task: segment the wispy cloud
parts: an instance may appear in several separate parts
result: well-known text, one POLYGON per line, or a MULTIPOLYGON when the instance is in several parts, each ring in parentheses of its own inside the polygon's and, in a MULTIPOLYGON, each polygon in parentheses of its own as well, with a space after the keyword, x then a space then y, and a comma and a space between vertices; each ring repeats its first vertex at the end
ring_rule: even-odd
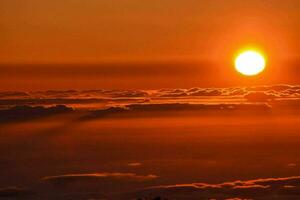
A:
POLYGON ((300 176, 295 176, 291 177, 275 178, 257 179, 245 181, 238 181, 226 182, 218 184, 201 183, 181 184, 170 185, 162 186, 155 186, 146 188, 142 190, 138 191, 131 195, 138 197, 151 197, 160 196, 164 197, 190 199, 199 198, 209 199, 210 198, 219 198, 223 199, 230 198, 239 198, 256 199, 258 198, 269 199, 273 196, 275 196, 279 199, 286 199, 288 195, 291 198, 295 199, 300 198, 300 176))
POLYGON ((76 181, 88 180, 92 180, 117 179, 122 180, 122 179, 126 180, 143 181, 147 181, 151 180, 156 179, 159 177, 155 175, 139 175, 132 173, 90 173, 88 174, 69 174, 54 176, 49 176, 42 178, 42 181, 56 183, 62 183, 76 181))

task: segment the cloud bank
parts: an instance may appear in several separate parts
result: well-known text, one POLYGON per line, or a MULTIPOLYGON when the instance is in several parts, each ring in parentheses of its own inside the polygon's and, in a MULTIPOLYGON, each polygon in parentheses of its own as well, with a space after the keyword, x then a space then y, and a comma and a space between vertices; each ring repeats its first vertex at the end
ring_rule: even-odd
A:
POLYGON ((147 98, 156 97, 197 97, 220 96, 234 96, 245 95, 250 92, 264 92, 273 93, 283 97, 292 96, 299 96, 300 92, 300 86, 296 85, 279 85, 244 87, 218 88, 202 88, 196 87, 187 89, 177 88, 169 89, 167 88, 155 90, 119 90, 115 89, 111 90, 104 89, 86 90, 57 90, 35 91, 30 91, 26 92, 22 91, 0 91, 0 100, 9 99, 32 99, 30 100, 39 99, 89 99, 94 98, 98 99, 117 98, 128 98, 149 97, 147 98))
POLYGON ((5 188, 0 188, 0 198, 28 198, 33 196, 36 194, 32 191, 24 188, 16 187, 7 187, 5 188))
POLYGON ((50 107, 37 106, 33 107, 24 105, 26 106, 16 106, 8 109, 2 110, 0 110, 0 122, 10 122, 27 120, 34 119, 42 117, 44 117, 52 115, 65 113, 73 111, 73 109, 68 107, 64 105, 58 105, 50 107))
POLYGON ((49 176, 42 178, 42 181, 46 182, 57 183, 63 183, 76 181, 89 180, 102 180, 109 179, 124 180, 143 181, 147 181, 152 180, 158 178, 158 176, 154 175, 137 175, 133 173, 92 173, 88 174, 68 174, 56 176, 49 176))
POLYGON ((138 191, 130 195, 142 198, 154 198, 155 196, 159 196, 172 199, 230 199, 238 198, 243 199, 272 199, 276 197, 276 199, 300 199, 300 176, 292 176, 294 177, 273 178, 259 179, 244 181, 240 181, 226 182, 218 184, 200 183, 185 184, 181 184, 161 186, 155 186, 143 189, 138 191))

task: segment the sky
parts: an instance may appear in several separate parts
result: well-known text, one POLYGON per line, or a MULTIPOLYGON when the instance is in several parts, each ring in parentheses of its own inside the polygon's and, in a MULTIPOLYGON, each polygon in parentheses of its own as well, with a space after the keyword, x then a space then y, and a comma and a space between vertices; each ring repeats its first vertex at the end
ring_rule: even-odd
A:
POLYGON ((247 0, 243 1, 235 0, 213 0, 209 1, 199 0, 166 0, 162 1, 156 0, 149 1, 143 0, 104 0, 100 1, 96 0, 47 0, 43 1, 35 0, 1 0, 0 5, 0 25, 1 35, 0 39, 1 89, 24 89, 93 88, 143 88, 209 86, 220 86, 249 84, 254 82, 258 84, 299 83, 295 66, 298 62, 299 56, 300 13, 300 2, 296 0, 247 0), (242 79, 232 71, 232 62, 234 54, 244 47, 256 47, 265 52, 268 57, 269 70, 261 77, 250 81, 242 79), (120 68, 122 76, 122 81, 119 75, 120 68), (210 81, 217 76, 218 80, 210 81))
POLYGON ((234 199, 287 200, 300 199, 300 136, 300 69, 300 0, 0 0, 0 199, 36 199, 55 200, 109 199, 113 200, 146 199, 182 199, 186 200, 205 199, 234 199), (245 76, 235 70, 234 59, 239 51, 253 48, 262 52, 266 60, 266 70, 255 76, 245 76))

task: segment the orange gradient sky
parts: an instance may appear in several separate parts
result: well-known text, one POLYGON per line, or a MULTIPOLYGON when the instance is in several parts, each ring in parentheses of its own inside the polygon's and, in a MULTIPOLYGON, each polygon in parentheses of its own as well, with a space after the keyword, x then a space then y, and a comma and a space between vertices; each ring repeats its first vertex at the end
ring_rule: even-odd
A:
POLYGON ((63 1, 57 0, 1 0, 0 5, 0 25, 1 31, 0 44, 0 60, 2 72, 0 76, 1 89, 83 88, 114 87, 118 88, 123 87, 134 88, 138 86, 150 88, 180 86, 180 80, 183 87, 197 86, 221 86, 246 84, 254 81, 245 80, 232 71, 232 60, 235 53, 246 46, 252 46, 259 48, 267 54, 269 59, 269 66, 262 76, 256 78, 258 84, 293 83, 299 83, 296 72, 299 57, 300 33, 300 1, 296 0, 213 0, 209 1, 203 0, 167 0, 163 1, 157 0, 148 1, 142 0, 67 0, 63 1), (175 72, 168 73, 170 65, 164 69, 165 63, 172 63, 175 72), (154 74, 161 76, 153 82, 154 74), (130 63, 140 66, 134 68, 130 63), (220 76, 217 83, 215 76, 220 76), (81 66, 88 63, 93 65, 81 66), (137 75, 131 71, 138 71, 137 75), (74 84, 74 77, 78 80, 74 84), (56 67, 55 63, 61 64, 56 67))

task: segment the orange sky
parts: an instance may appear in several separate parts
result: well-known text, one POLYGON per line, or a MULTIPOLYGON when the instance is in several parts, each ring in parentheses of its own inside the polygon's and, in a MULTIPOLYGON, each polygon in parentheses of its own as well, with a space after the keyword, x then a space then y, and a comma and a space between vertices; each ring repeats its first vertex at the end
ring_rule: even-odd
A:
MULTIPOLYGON (((78 86, 72 85, 71 78, 66 77, 61 71, 71 70, 63 66, 54 69, 48 65, 40 65, 38 70, 29 65, 24 66, 21 64, 46 64, 53 63, 68 64, 103 63, 95 67, 87 66, 74 70, 92 74, 96 71, 102 70, 104 63, 146 63, 149 69, 149 62, 189 62, 197 63, 194 69, 201 71, 218 71, 227 70, 219 74, 225 81, 215 82, 207 80, 201 81, 201 74, 182 80, 183 86, 204 85, 236 85, 241 83, 229 69, 232 62, 232 56, 238 49, 248 45, 256 46, 263 49, 268 55, 270 60, 269 67, 273 67, 266 76, 273 83, 299 83, 298 79, 291 77, 296 72, 290 63, 297 63, 299 55, 300 33, 300 1, 296 0, 209 0, 153 0, 149 1, 143 0, 64 0, 1 0, 0 5, 0 63, 17 63, 22 65, 13 68, 2 65, 1 85, 0 89, 39 88, 36 83, 42 83, 40 88, 79 87, 136 87, 138 80, 143 78, 139 76, 106 77, 106 82, 100 82, 101 76, 93 81, 89 79, 89 74, 85 77, 77 76, 78 86), (46 82, 48 71, 52 71, 53 77, 46 82), (204 66, 199 64, 204 62, 209 64, 204 66), (236 81, 226 81, 230 78, 236 81), (11 75, 7 79, 6 74, 11 75)), ((146 81, 140 86, 150 87, 179 86, 178 81, 183 72, 179 72, 177 76, 171 77, 167 74, 159 83, 155 84, 146 81), (172 80, 174 85, 170 84, 172 80)), ((112 66, 111 75, 118 70, 112 66)), ((211 80, 218 74, 211 72, 211 80)), ((139 71, 143 71, 144 65, 140 65, 139 71)))

